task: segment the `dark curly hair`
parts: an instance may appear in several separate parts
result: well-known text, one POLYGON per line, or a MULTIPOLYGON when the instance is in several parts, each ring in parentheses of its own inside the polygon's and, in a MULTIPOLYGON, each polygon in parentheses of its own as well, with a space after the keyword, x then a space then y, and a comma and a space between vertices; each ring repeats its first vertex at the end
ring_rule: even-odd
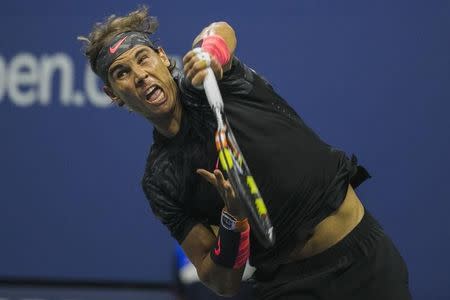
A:
MULTIPOLYGON (((88 59, 92 70, 95 72, 95 68, 97 57, 100 51, 104 46, 108 45, 115 36, 121 33, 129 31, 134 31, 146 33, 150 35, 154 34, 159 25, 156 17, 149 15, 148 8, 147 6, 141 6, 136 10, 131 12, 127 15, 123 16, 110 15, 104 22, 99 22, 94 25, 92 30, 88 37, 83 36, 79 36, 78 39, 85 43, 83 51, 85 55, 88 59)), ((169 59, 170 63, 169 70, 172 71, 176 65, 174 59, 169 59)), ((123 106, 125 102, 119 101, 117 105, 123 106)), ((109 81, 104 83, 109 85, 109 81)))
POLYGON ((92 30, 88 37, 80 36, 77 38, 85 43, 84 52, 90 63, 92 70, 95 70, 95 66, 98 54, 103 47, 110 43, 111 40, 118 34, 129 31, 137 31, 146 33, 150 35, 154 33, 158 27, 159 24, 156 18, 148 14, 148 7, 142 6, 136 10, 129 13, 128 15, 122 16, 111 15, 103 22, 99 22, 94 25, 92 30))

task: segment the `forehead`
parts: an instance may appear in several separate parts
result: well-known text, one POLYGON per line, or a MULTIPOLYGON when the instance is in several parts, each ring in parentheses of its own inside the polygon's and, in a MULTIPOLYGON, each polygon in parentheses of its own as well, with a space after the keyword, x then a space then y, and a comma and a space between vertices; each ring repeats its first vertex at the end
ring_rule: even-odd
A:
POLYGON ((116 65, 125 63, 130 60, 134 59, 138 54, 145 53, 156 54, 154 50, 151 48, 147 46, 143 45, 138 45, 126 51, 116 58, 111 64, 109 68, 110 69, 116 65))

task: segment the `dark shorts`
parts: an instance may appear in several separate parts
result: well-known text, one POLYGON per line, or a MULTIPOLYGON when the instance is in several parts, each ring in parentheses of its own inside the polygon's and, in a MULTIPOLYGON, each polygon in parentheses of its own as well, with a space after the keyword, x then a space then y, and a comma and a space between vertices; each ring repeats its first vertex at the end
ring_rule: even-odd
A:
POLYGON ((303 260, 281 266, 274 271, 257 270, 254 276, 255 282, 255 292, 259 299, 269 300, 274 299, 303 299, 307 300, 318 299, 359 299, 369 300, 373 299, 394 300, 411 299, 408 284, 408 272, 405 262, 392 242, 375 219, 366 211, 362 220, 345 238, 335 245, 321 253, 303 260))

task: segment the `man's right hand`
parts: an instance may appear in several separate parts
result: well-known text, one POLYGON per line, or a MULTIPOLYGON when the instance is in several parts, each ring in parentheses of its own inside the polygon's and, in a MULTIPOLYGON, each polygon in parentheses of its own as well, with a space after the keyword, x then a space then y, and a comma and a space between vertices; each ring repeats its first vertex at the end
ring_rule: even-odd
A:
POLYGON ((194 48, 186 54, 183 59, 184 69, 184 73, 187 80, 194 86, 202 86, 202 85, 207 73, 206 70, 209 66, 213 71, 217 80, 222 79, 223 75, 223 69, 219 62, 213 57, 210 57, 210 63, 206 59, 202 59, 198 54, 194 48))
MULTIPOLYGON (((224 40, 230 56, 229 62, 222 66, 215 58, 211 57, 210 67, 212 68, 217 80, 222 79, 223 73, 227 71, 231 68, 232 60, 237 42, 234 29, 226 22, 221 21, 219 22, 215 22, 204 28, 198 36, 194 39, 192 47, 196 47, 203 39, 210 35, 215 35, 220 36, 224 40)), ((184 71, 187 79, 190 81, 193 86, 202 86, 206 73, 206 69, 208 65, 206 60, 199 59, 195 51, 191 50, 183 57, 184 71)))

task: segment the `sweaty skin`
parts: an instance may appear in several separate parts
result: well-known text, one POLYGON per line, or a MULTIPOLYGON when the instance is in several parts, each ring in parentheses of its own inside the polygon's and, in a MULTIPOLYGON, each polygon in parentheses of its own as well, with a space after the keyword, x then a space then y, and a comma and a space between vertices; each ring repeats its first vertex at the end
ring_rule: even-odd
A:
POLYGON ((177 86, 168 69, 170 63, 168 58, 162 48, 159 48, 158 52, 144 45, 139 45, 127 51, 118 57, 111 65, 108 72, 109 86, 105 86, 104 89, 108 96, 115 102, 123 102, 127 107, 135 112, 140 114, 154 124, 155 128, 162 134, 168 137, 172 137, 179 131, 182 111, 178 96, 177 86))
POLYGON ((364 208, 362 204, 351 185, 349 185, 345 199, 338 209, 322 221, 314 228, 314 232, 311 238, 303 245, 299 245, 292 251, 287 260, 289 262, 310 257, 323 251, 336 244, 354 229, 364 216, 364 208))

